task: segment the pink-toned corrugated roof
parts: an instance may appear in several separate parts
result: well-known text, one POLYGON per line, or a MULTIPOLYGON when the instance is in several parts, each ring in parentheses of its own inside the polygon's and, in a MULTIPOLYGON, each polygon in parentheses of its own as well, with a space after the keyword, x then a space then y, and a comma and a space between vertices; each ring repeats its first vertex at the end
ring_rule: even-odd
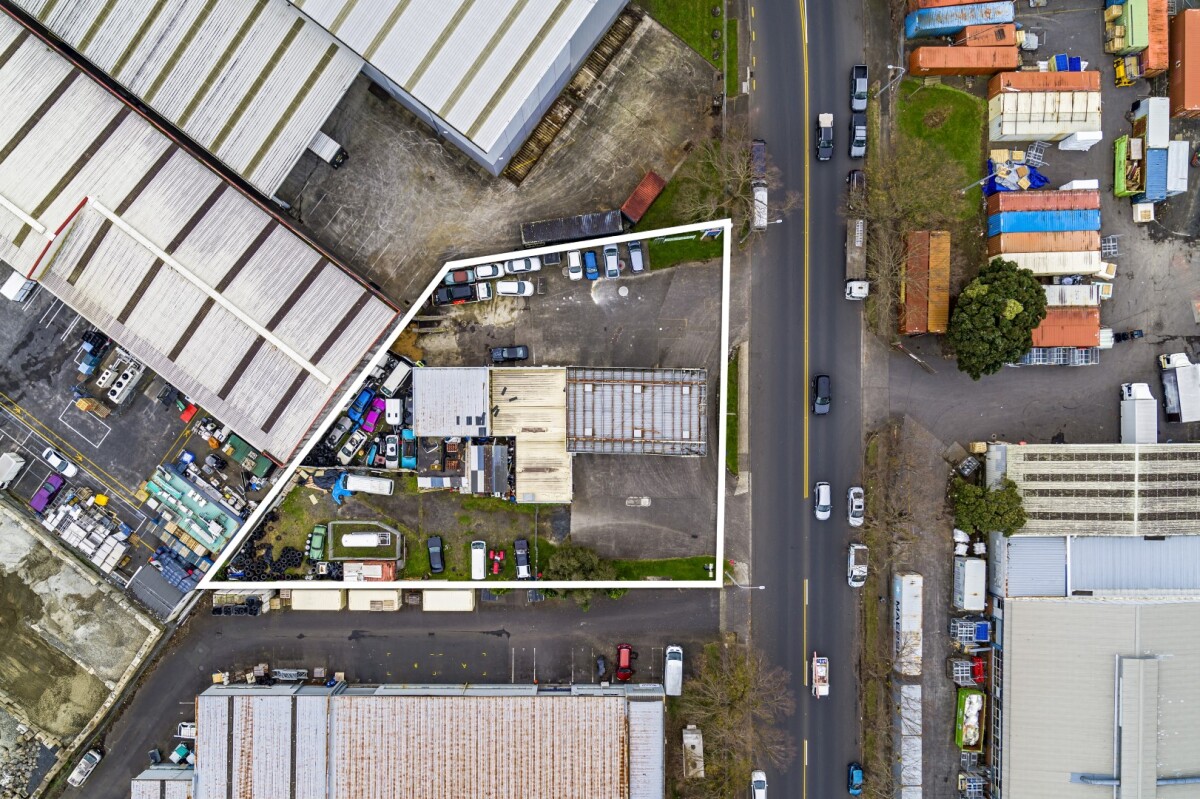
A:
POLYGON ((624 216, 634 223, 638 222, 662 191, 666 184, 665 180, 655 172, 649 171, 622 206, 621 211, 624 216))
POLYGON ((1046 317, 1033 332, 1033 347, 1094 347, 1099 345, 1100 315, 1099 308, 1059 307, 1047 308, 1046 317))

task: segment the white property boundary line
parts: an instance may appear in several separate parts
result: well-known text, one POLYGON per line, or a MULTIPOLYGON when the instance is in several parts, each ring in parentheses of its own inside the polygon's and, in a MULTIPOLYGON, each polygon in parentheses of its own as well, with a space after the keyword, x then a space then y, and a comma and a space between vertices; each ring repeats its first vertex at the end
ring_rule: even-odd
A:
MULTIPOLYGON (((715 575, 712 580, 630 581, 481 581, 417 580, 353 583, 313 580, 252 582, 215 580, 215 575, 240 547, 243 541, 273 506, 279 494, 289 483, 302 462, 322 438, 314 434, 280 475, 274 487, 242 526, 198 585, 198 589, 294 589, 339 590, 400 588, 465 590, 494 589, 722 588, 724 580, 724 543, 725 517, 727 389, 728 379, 731 234, 731 219, 662 229, 456 260, 447 262, 404 316, 396 336, 405 330, 425 305, 425 299, 434 292, 448 272, 456 269, 517 258, 663 237, 720 228, 723 232, 723 258, 721 284, 720 377, 717 422, 717 455, 715 575)), ((331 412, 316 428, 323 433, 349 405, 369 373, 384 360, 394 337, 379 349, 331 412)))

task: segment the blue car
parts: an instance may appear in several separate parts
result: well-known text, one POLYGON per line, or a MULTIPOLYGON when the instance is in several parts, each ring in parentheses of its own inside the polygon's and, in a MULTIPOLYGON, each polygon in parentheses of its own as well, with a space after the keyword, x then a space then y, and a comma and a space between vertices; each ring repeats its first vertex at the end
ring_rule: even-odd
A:
POLYGON ((416 470, 417 466, 417 457, 415 436, 413 432, 410 428, 406 428, 402 431, 401 446, 401 456, 400 465, 402 469, 416 470))
POLYGON ((347 415, 357 424, 362 422, 363 414, 370 403, 374 395, 370 389, 364 388, 356 398, 354 402, 348 411, 347 415))
POLYGON ((864 776, 862 765, 856 762, 851 762, 848 768, 848 791, 851 796, 860 796, 863 792, 864 776))
POLYGON ((594 250, 586 250, 583 252, 585 276, 588 280, 597 280, 599 277, 599 271, 597 258, 594 250))

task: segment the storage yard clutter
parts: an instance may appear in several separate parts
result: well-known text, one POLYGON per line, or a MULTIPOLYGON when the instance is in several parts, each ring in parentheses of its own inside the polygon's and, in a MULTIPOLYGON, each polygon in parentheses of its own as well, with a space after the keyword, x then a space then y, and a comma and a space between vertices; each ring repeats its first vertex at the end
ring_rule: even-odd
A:
POLYGON ((993 142, 1059 141, 1075 133, 1093 133, 1101 131, 1100 73, 1096 71, 1051 71, 1047 72, 1015 72, 1001 73, 993 77, 988 83, 988 104, 989 138, 993 142))

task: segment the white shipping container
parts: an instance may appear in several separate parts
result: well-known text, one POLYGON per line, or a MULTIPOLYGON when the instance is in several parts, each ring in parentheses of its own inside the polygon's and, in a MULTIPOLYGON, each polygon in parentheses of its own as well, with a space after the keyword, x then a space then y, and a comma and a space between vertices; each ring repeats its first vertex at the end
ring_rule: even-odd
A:
POLYGON ((346 607, 346 592, 342 590, 304 589, 292 589, 291 596, 291 609, 299 611, 340 611, 346 607))
POLYGON ((1044 285, 1048 307, 1077 307, 1098 306, 1101 301, 1101 288, 1099 284, 1087 284, 1083 285, 1044 285))
POLYGON ((1189 141, 1175 140, 1168 143, 1167 180, 1167 197, 1173 196, 1187 192, 1188 187, 1188 178, 1190 151, 1189 141))
POLYGON ((1127 383, 1122 385, 1121 394, 1121 444, 1158 444, 1158 404, 1151 392, 1149 385, 1145 383, 1127 383))
POLYGON ((1166 97, 1150 97, 1139 100, 1136 104, 1133 114, 1134 120, 1146 118, 1146 132, 1145 137, 1147 147, 1151 149, 1164 149, 1168 147, 1170 132, 1170 100, 1166 97))
POLYGON ((348 593, 348 605, 350 611, 396 611, 402 608, 399 589, 350 589, 348 593))
POLYGON ((460 612, 473 611, 475 602, 475 591, 470 589, 462 590, 456 589, 452 590, 422 590, 422 610, 427 611, 456 611, 460 612))
POLYGON ((1089 131, 1087 132, 1079 132, 1069 135, 1058 143, 1058 149, 1066 151, 1087 151, 1102 140, 1103 136, 1102 132, 1098 131, 1089 131))
POLYGON ((1004 92, 989 100, 989 136, 992 142, 1017 141, 1059 141, 1075 133, 1101 131, 1101 105, 1099 92, 1004 92))
POLYGON ((1099 190, 1099 179, 1083 179, 1081 180, 1073 180, 1059 187, 1059 190, 1099 190))
POLYGON ((894 669, 899 673, 906 676, 920 676, 921 672, 923 641, 923 576, 916 574, 896 574, 893 579, 892 593, 894 638, 894 669))
POLYGON ((1014 263, 1020 268, 1027 269, 1039 277, 1046 277, 1060 275, 1097 275, 1104 270, 1099 251, 1077 251, 1069 252, 1019 253, 1005 254, 1003 258, 1014 263))
POLYGON ((954 561, 954 581, 953 602, 956 609, 971 612, 983 611, 986 604, 986 560, 975 558, 956 557, 954 561))

